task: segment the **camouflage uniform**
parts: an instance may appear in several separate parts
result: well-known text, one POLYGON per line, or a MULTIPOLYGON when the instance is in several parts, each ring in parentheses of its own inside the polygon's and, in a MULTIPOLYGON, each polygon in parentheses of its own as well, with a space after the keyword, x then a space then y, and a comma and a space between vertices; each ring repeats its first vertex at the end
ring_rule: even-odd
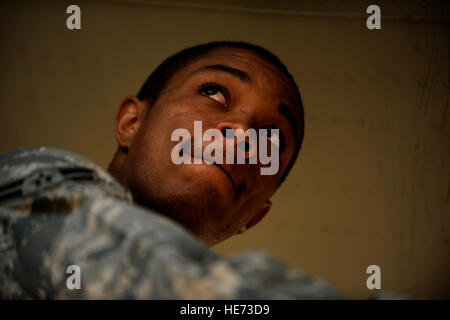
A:
POLYGON ((171 220, 152 211, 132 204, 132 195, 103 169, 81 156, 65 151, 42 147, 38 148, 23 148, 0 155, 0 298, 63 299, 228 299, 343 298, 335 290, 325 283, 300 272, 289 269, 263 253, 252 252, 230 259, 224 259, 171 220), (66 272, 69 265, 78 265, 81 271, 81 289, 69 289, 66 282, 69 276, 66 272))

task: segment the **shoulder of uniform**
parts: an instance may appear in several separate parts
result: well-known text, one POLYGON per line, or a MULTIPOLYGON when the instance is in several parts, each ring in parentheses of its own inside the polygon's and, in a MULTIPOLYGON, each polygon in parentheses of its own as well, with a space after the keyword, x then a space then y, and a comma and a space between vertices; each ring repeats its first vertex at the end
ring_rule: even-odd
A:
POLYGON ((28 163, 34 161, 43 163, 47 162, 52 163, 55 161, 63 161, 66 163, 74 164, 83 163, 90 163, 93 162, 79 155, 65 150, 59 149, 43 146, 37 146, 33 147, 25 147, 14 149, 10 151, 0 154, 0 166, 11 164, 20 163, 28 163))
POLYGON ((108 172, 90 160, 82 156, 72 152, 64 150, 42 146, 43 147, 26 147, 15 149, 0 155, 0 186, 14 182, 25 178, 38 171, 45 170, 75 168, 80 168, 93 170, 101 181, 113 186, 116 189, 126 191, 108 172))

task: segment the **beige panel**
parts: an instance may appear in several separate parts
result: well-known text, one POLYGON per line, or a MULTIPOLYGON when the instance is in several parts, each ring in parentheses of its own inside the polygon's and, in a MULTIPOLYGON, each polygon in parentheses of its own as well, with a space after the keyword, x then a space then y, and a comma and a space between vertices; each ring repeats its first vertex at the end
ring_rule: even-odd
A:
MULTIPOLYGON (((150 72, 168 55, 193 44, 219 39, 248 41, 265 46, 280 56, 295 76, 302 92, 306 113, 306 135, 303 149, 291 175, 273 199, 274 209, 255 229, 215 247, 218 252, 230 254, 253 248, 263 249, 289 264, 324 278, 348 295, 362 298, 374 293, 366 288, 366 266, 378 264, 382 271, 382 288, 424 297, 450 297, 450 175, 449 48, 448 20, 429 18, 410 21, 405 17, 409 10, 390 5, 390 19, 383 20, 380 32, 365 29, 364 7, 353 1, 352 10, 344 10, 345 0, 339 3, 323 1, 315 7, 310 0, 302 8, 284 0, 285 6, 272 7, 266 0, 255 10, 255 1, 241 7, 237 1, 221 1, 219 7, 208 7, 208 1, 197 1, 197 5, 185 5, 180 1, 167 5, 152 1, 118 1, 78 2, 82 9, 82 31, 70 31, 65 28, 66 8, 71 2, 58 1, 18 2, 1 3, 0 24, 1 43, 0 58, 0 152, 21 146, 46 145, 79 152, 106 167, 114 152, 113 121, 115 110, 126 95, 135 94, 150 72)), ((413 16, 421 15, 419 0, 410 5, 413 16)))

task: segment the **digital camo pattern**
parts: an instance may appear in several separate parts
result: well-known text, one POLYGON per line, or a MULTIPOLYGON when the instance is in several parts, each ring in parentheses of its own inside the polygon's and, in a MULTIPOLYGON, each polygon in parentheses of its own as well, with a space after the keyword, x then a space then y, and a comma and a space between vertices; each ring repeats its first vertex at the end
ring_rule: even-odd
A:
POLYGON ((252 252, 230 259, 224 259, 192 236, 179 225, 156 213, 133 204, 131 194, 104 170, 83 157, 61 150, 43 147, 39 148, 23 148, 0 155, 0 298, 7 299, 228 299, 337 299, 344 298, 324 282, 288 268, 261 252, 252 252), (68 265, 79 265, 81 272, 81 289, 68 289, 66 282, 69 276, 66 272, 68 265), (52 183, 45 173, 70 171, 73 176, 88 168, 94 172, 93 178, 61 179, 60 174, 52 183))

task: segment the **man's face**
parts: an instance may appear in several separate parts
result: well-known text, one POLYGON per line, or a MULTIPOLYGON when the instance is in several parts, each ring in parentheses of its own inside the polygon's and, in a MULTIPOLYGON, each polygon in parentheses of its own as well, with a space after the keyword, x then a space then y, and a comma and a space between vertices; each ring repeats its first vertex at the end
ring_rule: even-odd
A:
POLYGON ((298 103, 293 85, 273 66, 248 50, 227 48, 214 50, 207 55, 176 73, 153 105, 145 107, 145 112, 139 121, 139 126, 129 148, 123 167, 126 183, 138 203, 155 209, 181 223, 199 238, 211 245, 215 244, 250 227, 261 219, 270 207, 267 202, 279 185, 280 179, 294 154, 298 135, 299 118, 298 103), (179 128, 186 128, 194 137, 194 121, 202 121, 203 132, 210 128, 223 129, 246 129, 277 128, 280 134, 279 169, 275 175, 260 175, 261 164, 228 164, 216 165, 206 164, 174 164, 171 159, 172 148, 180 142, 171 141, 172 132, 179 128))

